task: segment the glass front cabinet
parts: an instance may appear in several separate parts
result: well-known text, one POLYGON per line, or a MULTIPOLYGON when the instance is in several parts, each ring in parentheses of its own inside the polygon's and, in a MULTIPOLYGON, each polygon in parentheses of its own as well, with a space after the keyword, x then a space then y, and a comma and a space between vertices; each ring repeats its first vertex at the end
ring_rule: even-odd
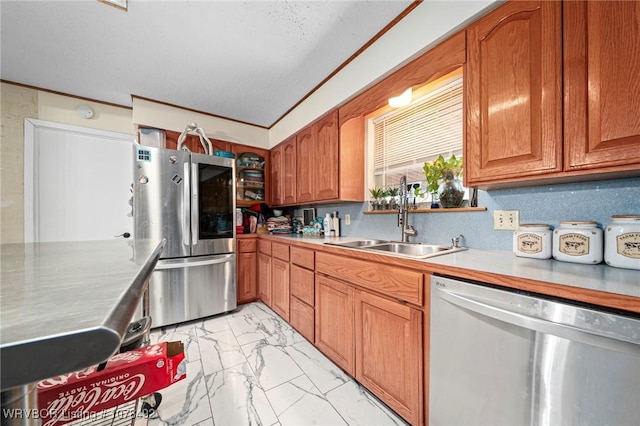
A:
POLYGON ((268 151, 252 147, 238 145, 233 147, 236 155, 236 202, 237 206, 248 206, 258 203, 268 203, 267 183, 266 179, 267 173, 268 151))

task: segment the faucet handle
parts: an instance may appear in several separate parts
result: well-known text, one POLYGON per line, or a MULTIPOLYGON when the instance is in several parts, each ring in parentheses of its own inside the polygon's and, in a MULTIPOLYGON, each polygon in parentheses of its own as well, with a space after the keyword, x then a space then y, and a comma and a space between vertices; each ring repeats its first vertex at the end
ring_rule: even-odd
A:
POLYGON ((464 237, 461 233, 460 235, 457 236, 452 238, 452 246, 453 248, 457 248, 460 247, 460 240, 465 238, 464 237))

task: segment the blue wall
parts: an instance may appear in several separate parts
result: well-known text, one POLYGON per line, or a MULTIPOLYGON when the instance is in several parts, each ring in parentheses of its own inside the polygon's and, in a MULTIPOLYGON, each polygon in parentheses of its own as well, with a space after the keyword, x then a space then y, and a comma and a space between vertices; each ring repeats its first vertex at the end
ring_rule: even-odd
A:
MULTIPOLYGON (((478 205, 486 207, 488 211, 472 212, 438 213, 422 213, 410 214, 409 221, 420 233, 411 241, 416 241, 449 245, 452 237, 461 233, 465 236, 464 244, 469 247, 480 249, 512 250, 512 231, 493 231, 493 210, 520 210, 520 223, 547 223, 556 228, 560 221, 579 220, 595 220, 602 229, 614 214, 640 214, 640 178, 623 179, 486 191, 478 191, 478 205)), ((397 226, 397 214, 375 215, 363 215, 368 208, 368 203, 345 203, 347 204, 317 205, 317 215, 324 217, 326 212, 338 211, 341 219, 341 236, 377 238, 399 240, 401 236, 400 230, 397 226), (351 225, 344 225, 344 214, 351 214, 351 225)), ((300 211, 296 210, 296 215, 301 215, 300 211)))

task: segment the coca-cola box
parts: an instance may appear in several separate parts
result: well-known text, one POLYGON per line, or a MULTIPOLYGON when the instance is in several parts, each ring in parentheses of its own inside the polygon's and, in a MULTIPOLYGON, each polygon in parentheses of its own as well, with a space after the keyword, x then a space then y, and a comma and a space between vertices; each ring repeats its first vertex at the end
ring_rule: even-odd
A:
POLYGON ((161 342, 156 344, 114 355, 107 363, 103 370, 97 371, 98 366, 93 366, 80 371, 55 377, 39 382, 37 386, 39 414, 43 426, 61 425, 73 421, 89 418, 89 413, 97 413, 150 394, 187 377, 183 342, 161 342))

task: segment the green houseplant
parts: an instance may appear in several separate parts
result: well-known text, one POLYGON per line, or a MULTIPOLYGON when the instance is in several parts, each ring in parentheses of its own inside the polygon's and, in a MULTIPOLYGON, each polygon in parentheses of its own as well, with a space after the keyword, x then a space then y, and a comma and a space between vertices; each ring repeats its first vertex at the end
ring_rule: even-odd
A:
POLYGON ((424 163, 423 170, 427 184, 427 191, 432 195, 432 208, 437 207, 438 200, 444 208, 454 207, 458 207, 462 204, 462 200, 464 193, 460 181, 460 177, 462 173, 463 158, 453 155, 447 160, 441 154, 436 160, 424 163))
POLYGON ((387 196, 389 207, 389 209, 394 209, 398 208, 398 199, 397 197, 399 192, 399 188, 397 187, 391 187, 387 189, 387 196))
POLYGON ((371 209, 374 210, 378 210, 382 209, 382 200, 384 197, 384 190, 380 188, 370 188, 369 190, 371 197, 370 204, 371 202, 371 209))

